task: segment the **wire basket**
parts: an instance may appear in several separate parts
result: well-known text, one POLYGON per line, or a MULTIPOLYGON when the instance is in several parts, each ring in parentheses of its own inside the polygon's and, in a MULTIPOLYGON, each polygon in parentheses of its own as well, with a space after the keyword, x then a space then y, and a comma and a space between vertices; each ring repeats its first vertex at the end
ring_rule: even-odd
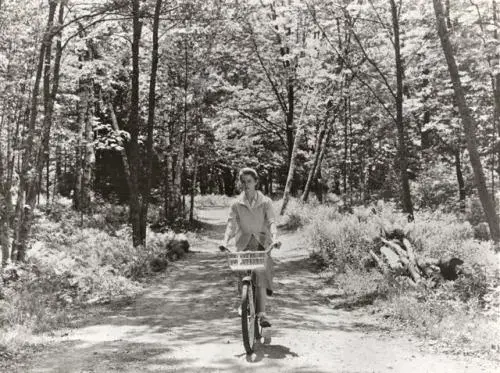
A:
POLYGON ((232 252, 227 254, 227 258, 229 266, 233 271, 245 271, 261 269, 265 269, 265 264, 267 253, 264 251, 244 251, 240 252, 232 252))

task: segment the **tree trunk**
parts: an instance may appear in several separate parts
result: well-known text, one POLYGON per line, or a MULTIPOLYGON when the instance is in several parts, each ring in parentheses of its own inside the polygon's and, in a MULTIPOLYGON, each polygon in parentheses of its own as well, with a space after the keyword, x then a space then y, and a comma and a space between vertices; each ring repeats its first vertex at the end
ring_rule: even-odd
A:
POLYGON ((53 34, 52 29, 57 2, 54 0, 49 1, 49 11, 47 24, 42 43, 40 47, 38 58, 38 62, 34 84, 32 92, 30 112, 26 140, 24 143, 24 152, 22 162, 18 195, 18 205, 15 210, 18 212, 16 228, 11 257, 14 255, 16 261, 24 261, 33 218, 33 212, 36 200, 38 176, 36 165, 35 137, 36 129, 36 123, 38 112, 38 103, 40 84, 42 78, 45 56, 46 53, 50 53, 53 34))
POLYGON ((353 171, 353 138, 352 123, 351 100, 350 94, 347 98, 348 100, 348 120, 349 142, 349 148, 348 152, 349 156, 348 167, 349 192, 349 206, 353 205, 354 192, 353 171))
POLYGON ((344 203, 346 202, 347 186, 347 170, 348 148, 348 126, 347 103, 347 97, 345 97, 344 100, 343 121, 344 139, 344 144, 343 165, 342 169, 343 177, 343 193, 344 203))
POLYGON ((54 182, 53 197, 61 192, 62 174, 62 149, 60 141, 60 139, 59 138, 56 145, 55 156, 55 163, 56 161, 55 170, 55 177, 54 182))
MULTIPOLYGON (((82 74, 79 79, 79 91, 80 99, 78 103, 79 111, 79 124, 78 143, 76 151, 77 155, 76 168, 76 178, 73 199, 73 205, 76 210, 85 213, 89 212, 91 204, 91 188, 92 172, 95 161, 95 157, 93 143, 93 131, 92 127, 94 114, 94 82, 91 76, 87 73, 82 71, 82 74)), ((79 61, 92 61, 94 57, 92 39, 88 39, 86 43, 88 48, 79 56, 79 61)))
POLYGON ((132 0, 132 15, 133 27, 132 50, 131 99, 128 124, 128 129, 130 133, 129 152, 130 171, 131 179, 131 188, 129 192, 129 207, 130 221, 132 225, 132 238, 134 247, 145 245, 141 235, 141 223, 140 214, 141 206, 139 186, 140 155, 138 142, 139 130, 139 77, 140 73, 139 64, 139 54, 142 23, 140 19, 140 0, 132 0))
MULTIPOLYGON (((60 70, 62 54, 61 29, 59 29, 59 36, 56 43, 56 51, 54 63, 53 78, 52 89, 50 89, 50 59, 51 53, 46 53, 46 57, 44 79, 44 118, 42 142, 42 148, 39 157, 39 164, 40 174, 44 163, 46 166, 46 189, 47 205, 49 204, 50 196, 50 137, 53 118, 54 106, 59 86, 60 70)), ((59 6, 58 21, 58 28, 64 23, 64 5, 62 1, 59 6)))
POLYGON ((304 130, 303 118, 307 110, 310 98, 314 96, 315 92, 311 92, 303 106, 298 123, 297 132, 296 130, 295 137, 293 147, 292 155, 290 161, 289 169, 284 192, 282 205, 280 211, 280 215, 283 215, 289 202, 290 194, 294 177, 295 170, 296 164, 296 160, 298 151, 304 130))
MULTIPOLYGON (((4 159, 3 154, 0 148, 0 235, 1 257, 2 257, 1 266, 3 267, 7 265, 7 261, 9 257, 9 224, 11 209, 8 205, 9 198, 7 194, 11 194, 10 188, 7 184, 6 177, 6 172, 4 159)), ((2 115, 2 124, 4 119, 2 115)))
POLYGON ((82 173, 82 184, 81 188, 82 196, 81 200, 82 202, 81 211, 89 213, 91 205, 91 191, 92 173, 95 162, 95 157, 93 141, 93 127, 92 129, 94 113, 94 84, 92 79, 89 79, 86 85, 87 93, 87 98, 84 125, 84 142, 83 146, 84 154, 84 159, 82 173))
MULTIPOLYGON (((10 244, 9 239, 13 213, 12 194, 11 190, 12 186, 14 169, 13 140, 12 127, 10 117, 11 116, 7 115, 7 150, 5 160, 1 148, 0 151, 0 242, 2 257, 1 267, 6 265, 9 258, 10 248, 10 244)), ((4 112, 2 118, 2 125, 4 120, 4 112)))
MULTIPOLYGON (((494 77, 494 125, 496 129, 497 135, 500 139, 500 73, 497 73, 494 77)), ((493 23, 495 27, 494 34, 494 39, 498 41, 499 40, 498 25, 497 7, 496 0, 492 0, 493 19, 493 23)), ((497 158, 498 162, 497 173, 500 174, 500 142, 496 144, 497 150, 497 158)), ((496 55, 496 63, 500 65, 500 51, 496 55)))
POLYGON ((293 152, 294 140, 294 100, 295 102, 294 95, 294 82, 292 77, 288 77, 287 82, 287 92, 288 106, 288 110, 286 114, 286 128, 287 150, 287 156, 288 166, 289 168, 293 152))
POLYGON ((85 148, 85 133, 87 109, 89 99, 88 94, 87 83, 84 79, 80 79, 79 84, 78 118, 78 132, 77 143, 75 151, 76 158, 75 167, 75 173, 76 173, 73 198, 73 206, 76 211, 84 211, 83 192, 83 176, 85 164, 84 160, 85 148))
POLYGON ((492 239, 497 243, 500 241, 500 229, 498 217, 495 210, 495 206, 487 188, 486 181, 477 146, 476 129, 476 124, 470 113, 470 109, 467 103, 461 82, 458 69, 446 26, 445 17, 441 0, 433 0, 438 32, 453 86, 458 107, 464 128, 470 159, 480 200, 487 219, 492 239))
POLYGON ((175 173, 173 181, 172 189, 170 219, 173 221, 182 215, 183 206, 182 205, 182 176, 183 160, 185 156, 185 150, 183 138, 181 133, 180 146, 177 159, 175 163, 175 173))
MULTIPOLYGON (((125 148, 125 144, 121 144, 120 143, 121 147, 119 151, 122 161, 124 172, 125 178, 127 182, 127 185, 130 191, 131 185, 131 179, 130 168, 127 154, 125 148)), ((112 104, 112 100, 110 99, 108 104, 108 108, 110 112, 111 121, 114 131, 118 134, 120 130, 114 109, 112 104)))
POLYGON ((457 148, 454 155, 455 157, 455 165, 457 180, 459 188, 459 198, 460 210, 465 213, 465 200, 466 196, 465 189, 465 184, 461 168, 461 163, 459 146, 457 148))
POLYGON ((166 132, 166 137, 165 141, 166 145, 165 168, 164 191, 164 217, 167 222, 171 222, 175 220, 175 210, 174 205, 172 201, 174 197, 174 190, 173 186, 174 182, 173 177, 173 168, 172 145, 172 129, 170 125, 169 125, 166 132))
POLYGON ((325 146, 327 145, 322 142, 327 131, 328 133, 328 121, 325 121, 324 126, 320 129, 317 140, 315 146, 315 150, 313 163, 309 172, 307 181, 301 198, 303 202, 307 202, 313 181, 316 177, 319 162, 320 154, 325 146))
POLYGON ((156 0, 153 22, 152 36, 153 40, 152 46, 150 83, 149 87, 148 110, 147 130, 146 151, 146 176, 145 187, 143 192, 140 222, 141 239, 146 243, 147 220, 152 182, 153 145, 153 133, 155 116, 156 94, 156 83, 159 57, 158 54, 158 34, 160 19, 162 0, 156 0))
POLYGON ((224 167, 222 170, 222 177, 223 193, 228 196, 233 196, 235 189, 235 176, 232 169, 228 167, 224 167))
POLYGON ((188 123, 187 119, 188 109, 187 105, 188 85, 188 73, 189 69, 188 58, 188 41, 186 36, 184 41, 185 51, 185 66, 184 89, 184 101, 183 105, 184 115, 184 126, 182 134, 182 156, 180 160, 182 167, 179 171, 180 171, 180 179, 179 184, 181 198, 182 198, 179 210, 184 218, 185 206, 185 195, 187 191, 185 182, 186 176, 186 153, 187 143, 188 123))
POLYGON ((198 173, 198 153, 196 149, 195 148, 194 155, 194 164, 193 177, 191 189, 190 204, 190 214, 189 219, 191 223, 194 221, 194 200, 196 192, 197 179, 198 173))
POLYGON ((280 215, 283 215, 285 211, 289 201, 292 184, 295 171, 296 163, 296 159, 304 129, 302 124, 297 130, 295 137, 293 149, 286 183, 284 192, 282 205, 280 211, 280 215))
POLYGON ((395 0, 390 0, 394 38, 394 39, 396 74, 397 88, 396 95, 396 123, 398 135, 398 143, 399 163, 402 192, 402 201, 403 211, 408 214, 408 219, 413 221, 414 217, 408 174, 407 169, 408 169, 407 150, 405 136, 405 132, 403 113, 403 65, 400 48, 400 37, 398 11, 395 0))
POLYGON ((273 193, 273 175, 272 170, 269 170, 268 173, 268 178, 269 182, 268 191, 269 195, 272 195, 273 193))

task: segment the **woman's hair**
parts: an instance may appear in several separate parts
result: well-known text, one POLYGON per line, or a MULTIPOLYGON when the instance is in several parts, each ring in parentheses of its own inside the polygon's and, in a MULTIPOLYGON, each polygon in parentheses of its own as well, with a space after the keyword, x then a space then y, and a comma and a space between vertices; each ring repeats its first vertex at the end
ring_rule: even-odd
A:
POLYGON ((242 182, 242 177, 245 175, 249 175, 253 177, 257 183, 257 185, 259 181, 259 177, 257 171, 251 168, 247 167, 243 168, 242 168, 239 173, 239 181, 242 182))

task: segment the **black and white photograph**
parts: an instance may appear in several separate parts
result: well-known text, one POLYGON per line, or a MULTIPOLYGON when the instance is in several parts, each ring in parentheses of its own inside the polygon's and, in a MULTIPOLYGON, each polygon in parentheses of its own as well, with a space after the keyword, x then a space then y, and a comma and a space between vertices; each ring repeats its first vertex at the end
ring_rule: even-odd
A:
POLYGON ((499 373, 500 363, 500 0, 0 0, 0 373, 499 373))

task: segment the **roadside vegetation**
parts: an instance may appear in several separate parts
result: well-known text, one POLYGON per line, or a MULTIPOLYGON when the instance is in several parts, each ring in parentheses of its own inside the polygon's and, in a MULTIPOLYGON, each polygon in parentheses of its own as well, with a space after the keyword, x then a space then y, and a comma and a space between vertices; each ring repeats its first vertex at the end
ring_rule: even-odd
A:
POLYGON ((474 219, 476 202, 470 200, 464 214, 459 216, 450 212, 423 210, 416 212, 414 222, 408 222, 405 215, 397 211, 393 204, 380 202, 370 206, 353 208, 351 213, 341 213, 338 206, 329 207, 305 205, 295 202, 288 218, 289 224, 295 228, 301 227, 307 236, 311 247, 311 258, 317 265, 328 286, 336 288, 340 294, 330 299, 332 307, 350 310, 365 306, 392 328, 400 328, 425 339, 430 343, 450 352, 465 354, 482 354, 499 359, 500 333, 498 326, 500 319, 500 295, 499 254, 495 253, 493 241, 475 239, 475 230, 469 221, 474 219), (431 280, 424 280, 415 286, 406 276, 390 273, 382 273, 371 260, 369 253, 381 235, 381 231, 389 227, 401 229, 412 243, 417 256, 434 259, 455 257, 463 260, 458 277, 455 281, 444 280, 437 272, 431 280))
MULTIPOLYGON (((155 274, 165 271, 170 263, 181 258, 188 248, 185 235, 176 234, 172 231, 156 232, 149 229, 147 247, 133 247, 131 239, 131 230, 127 223, 128 215, 126 207, 104 203, 93 206, 93 214, 84 215, 71 209, 71 201, 62 198, 47 210, 37 210, 32 243, 26 262, 9 264, 1 271, 0 302, 0 358, 11 357, 33 342, 44 333, 73 326, 91 307, 127 299, 143 290, 155 274)), ((155 219, 155 210, 151 208, 149 220, 155 219)))
MULTIPOLYGON (((470 198, 463 213, 446 209, 422 209, 415 213, 415 222, 409 222, 392 202, 379 202, 346 210, 339 198, 329 195, 327 203, 321 205, 313 199, 308 204, 292 198, 284 216, 278 216, 278 223, 283 232, 300 230, 304 232, 311 252, 311 259, 316 265, 326 286, 335 288, 337 295, 330 298, 332 308, 353 309, 365 308, 390 326, 424 338, 440 348, 456 353, 486 355, 491 358, 498 358, 500 334, 498 329, 500 300, 500 278, 498 270, 498 257, 491 241, 479 239, 471 222, 477 222, 481 207, 470 198), (402 229, 413 244, 416 255, 429 258, 458 257, 464 261, 459 277, 453 281, 424 281, 416 286, 410 284, 405 276, 383 273, 370 262, 368 253, 384 229, 388 227, 402 229)), ((131 297, 144 289, 156 273, 166 270, 169 263, 182 257, 185 251, 183 246, 169 244, 178 238, 173 231, 156 232, 149 229, 147 249, 132 246, 126 207, 109 204, 96 204, 91 215, 83 215, 71 209, 70 201, 61 199, 46 210, 38 210, 32 248, 25 263, 8 265, 2 273, 3 283, 0 305, 0 357, 10 357, 56 329, 70 328, 92 307, 131 297)), ((229 206, 234 197, 211 195, 196 198, 196 205, 202 209, 229 206)), ((151 209, 149 219, 154 227, 158 215, 156 209, 151 209)), ((274 202, 276 211, 281 204, 279 200, 274 202)))

